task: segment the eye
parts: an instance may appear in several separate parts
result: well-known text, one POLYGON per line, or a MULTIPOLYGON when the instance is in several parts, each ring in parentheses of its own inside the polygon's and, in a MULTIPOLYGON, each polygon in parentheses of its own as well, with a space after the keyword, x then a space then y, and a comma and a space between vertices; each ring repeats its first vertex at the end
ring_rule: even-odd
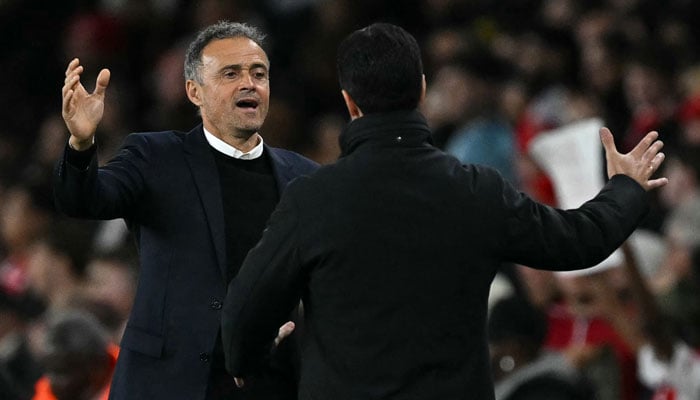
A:
POLYGON ((266 80, 268 76, 267 72, 263 70, 256 70, 258 71, 254 71, 253 74, 254 78, 260 80, 266 80))
POLYGON ((238 73, 236 71, 232 70, 228 70, 223 73, 223 75, 224 77, 230 79, 234 79, 238 77, 238 73))

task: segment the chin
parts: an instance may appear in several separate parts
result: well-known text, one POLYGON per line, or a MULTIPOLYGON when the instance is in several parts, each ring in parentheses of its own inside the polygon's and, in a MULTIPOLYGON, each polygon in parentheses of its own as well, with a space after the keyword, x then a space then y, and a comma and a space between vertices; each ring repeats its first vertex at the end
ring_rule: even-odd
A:
POLYGON ((235 128, 240 131, 247 132, 251 135, 255 134, 256 133, 260 130, 261 126, 262 125, 242 125, 244 126, 239 126, 235 128))
POLYGON ((248 131, 252 133, 258 132, 262 125, 262 122, 255 121, 257 122, 244 123, 238 124, 235 128, 242 131, 248 131))

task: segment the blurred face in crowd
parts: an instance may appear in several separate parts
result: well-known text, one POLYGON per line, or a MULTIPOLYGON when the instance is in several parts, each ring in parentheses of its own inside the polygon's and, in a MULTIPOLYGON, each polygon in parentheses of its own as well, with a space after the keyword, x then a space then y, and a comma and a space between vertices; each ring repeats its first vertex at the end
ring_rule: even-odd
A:
POLYGON ((559 291, 556 280, 552 271, 539 270, 520 265, 516 265, 516 270, 520 279, 523 283, 529 299, 535 305, 539 307, 546 308, 555 300, 558 295, 559 291))
POLYGON ((588 276, 583 276, 558 276, 558 282, 564 296, 569 306, 574 313, 580 316, 589 318, 597 315, 596 304, 599 300, 596 298, 595 281, 588 276))
POLYGON ((111 305, 119 312, 122 317, 126 318, 132 306, 135 286, 135 279, 128 265, 120 264, 116 261, 100 260, 95 260, 87 265, 87 277, 85 287, 86 296, 111 305))
POLYGON ((668 177, 669 183, 660 189, 659 198, 664 206, 668 208, 677 207, 693 194, 697 187, 697 184, 693 176, 691 169, 686 166, 676 157, 671 156, 665 163, 664 170, 664 176, 668 177))
POLYGON ((204 47, 202 54, 202 65, 199 70, 199 81, 187 80, 187 93, 191 101, 200 108, 204 126, 213 134, 223 140, 230 138, 247 139, 259 130, 267 115, 269 104, 269 62, 263 49, 252 40, 244 37, 237 37, 214 40, 204 47))
POLYGON ((665 89, 663 86, 662 80, 658 73, 642 65, 633 63, 626 68, 623 81, 625 93, 627 100, 632 108, 646 106, 655 104, 662 94, 665 89))
POLYGON ((48 218, 44 213, 33 206, 29 193, 21 189, 13 188, 5 192, 2 205, 0 205, 0 234, 2 239, 10 249, 20 249, 30 243, 46 224, 48 218))
POLYGON ((624 268, 620 265, 598 272, 581 275, 557 275, 558 284, 567 303, 573 313, 584 318, 591 318, 605 316, 619 304, 627 304, 630 294, 629 283, 624 268))
POLYGON ((35 293, 43 297, 47 295, 52 284, 58 275, 59 275, 68 268, 64 265, 65 259, 59 259, 59 255, 55 254, 49 247, 40 242, 35 244, 31 247, 31 254, 28 261, 28 269, 27 269, 29 285, 35 293))
POLYGON ((683 141, 687 144, 694 146, 700 146, 700 118, 693 118, 683 124, 682 135, 683 141))

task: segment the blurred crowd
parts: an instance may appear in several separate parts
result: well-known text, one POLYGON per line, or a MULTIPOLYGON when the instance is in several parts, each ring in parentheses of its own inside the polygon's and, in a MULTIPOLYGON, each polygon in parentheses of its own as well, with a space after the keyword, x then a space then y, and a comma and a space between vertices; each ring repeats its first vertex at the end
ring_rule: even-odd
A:
POLYGON ((529 155, 529 143, 540 134, 588 118, 600 118, 613 132, 619 150, 627 152, 649 130, 659 130, 667 158, 660 174, 669 178, 669 185, 651 194, 651 210, 644 223, 623 248, 623 257, 613 264, 584 273, 567 274, 538 271, 515 265, 504 265, 494 283, 492 316, 489 325, 497 399, 700 399, 700 51, 700 9, 690 0, 647 1, 643 0, 402 0, 110 0, 43 2, 36 0, 0 0, 0 31, 5 39, 0 68, 6 77, 4 94, 0 99, 0 399, 38 399, 47 375, 64 384, 65 399, 88 389, 96 393, 108 383, 115 353, 131 304, 138 276, 136 251, 124 221, 74 221, 60 216, 54 211, 50 182, 53 164, 62 154, 68 135, 60 114, 60 91, 67 62, 77 56, 86 69, 82 79, 89 91, 101 67, 113 71, 104 116, 97 135, 100 162, 107 162, 129 132, 173 129, 188 131, 200 121, 184 93, 184 49, 198 30, 223 18, 251 23, 267 33, 266 48, 271 60, 271 111, 261 132, 268 144, 294 150, 325 165, 339 157, 338 136, 347 120, 335 74, 335 46, 350 32, 377 20, 396 23, 415 35, 422 47, 428 91, 421 108, 434 132, 434 143, 464 162, 490 165, 535 199, 557 206, 556 187, 529 155))

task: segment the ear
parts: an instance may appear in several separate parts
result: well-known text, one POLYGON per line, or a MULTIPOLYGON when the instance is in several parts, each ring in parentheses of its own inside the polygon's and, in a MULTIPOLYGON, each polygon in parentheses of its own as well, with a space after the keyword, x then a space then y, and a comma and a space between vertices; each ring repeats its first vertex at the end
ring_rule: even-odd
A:
POLYGON ((186 80, 186 92, 189 99, 192 103, 198 107, 200 107, 202 103, 201 99, 199 95, 199 85, 193 80, 186 80))
POLYGON ((341 90, 342 95, 351 118, 351 119, 355 119, 363 116, 362 112, 349 94, 349 93, 344 90, 341 90))
POLYGON ((426 74, 422 74, 422 84, 421 93, 419 101, 419 104, 423 102, 426 96, 427 86, 425 75, 426 74))

